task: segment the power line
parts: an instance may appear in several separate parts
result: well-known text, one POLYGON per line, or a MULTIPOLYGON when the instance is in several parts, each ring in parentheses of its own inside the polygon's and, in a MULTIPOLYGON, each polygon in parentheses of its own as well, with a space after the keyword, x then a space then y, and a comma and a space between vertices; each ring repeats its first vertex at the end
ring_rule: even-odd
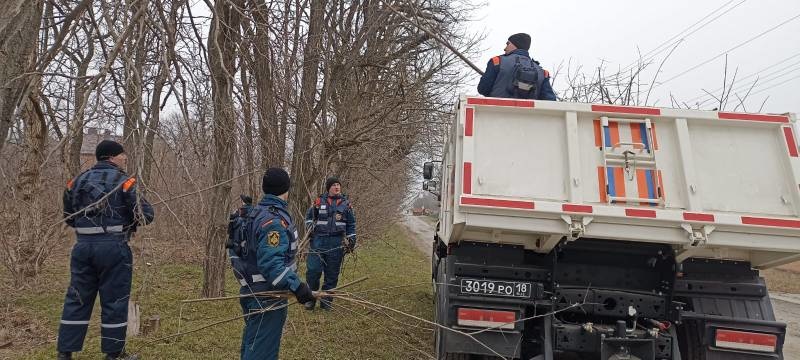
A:
POLYGON ((743 0, 723 12, 699 27, 684 35, 683 34, 713 15, 736 0, 731 0, 712 11, 696 22, 685 28, 680 32, 669 39, 663 42, 655 48, 642 56, 642 59, 633 62, 618 72, 623 73, 636 66, 641 61, 647 61, 651 60, 661 53, 671 48, 671 46, 676 44, 684 40, 689 36, 695 33, 713 22, 747 1, 748 0, 743 0), (678 40, 672 41, 678 38, 678 40))
MULTIPOLYGON (((759 70, 756 71, 742 78, 735 80, 738 81, 742 81, 756 76, 767 70, 779 65, 799 56, 800 56, 800 51, 790 56, 759 70)), ((687 100, 687 102, 692 102, 703 98, 708 95, 704 93, 687 100)), ((725 87, 719 87, 710 92, 715 93, 723 89, 725 87)), ((794 62, 791 66, 800 62, 794 62)), ((787 68, 785 67, 780 70, 787 68)))
POLYGON ((726 50, 719 54, 688 69, 672 77, 653 86, 653 88, 659 87, 696 69, 709 63, 725 55, 730 52, 739 48, 771 32, 794 20, 800 18, 800 14, 798 14, 770 28, 747 40, 731 48, 726 50))
MULTIPOLYGON (((771 86, 765 88, 766 85, 774 81, 787 76, 792 75, 800 71, 800 67, 798 67, 778 75, 771 78, 767 77, 763 79, 757 79, 753 81, 738 87, 730 91, 737 95, 739 90, 747 89, 748 92, 758 89, 758 91, 753 92, 745 95, 752 95, 763 91, 763 90, 771 88, 771 86), (757 81, 765 80, 756 85, 757 81)), ((701 106, 711 101, 719 101, 719 99, 713 96, 709 95, 709 98, 705 99, 697 104, 701 106)), ((781 84, 785 83, 785 81, 780 83, 781 84)), ((797 77, 793 77, 793 79, 797 77)))
MULTIPOLYGON (((735 92, 752 86, 757 83, 759 83, 757 87, 765 83, 790 74, 800 69, 800 67, 794 67, 800 63, 800 61, 797 61, 777 70, 761 75, 763 71, 781 63, 777 63, 741 79, 736 79, 738 85, 734 86, 730 91, 735 92), (759 75, 755 80, 742 83, 740 82, 746 79, 751 78, 759 75), (789 72, 783 72, 787 69, 791 69, 789 72)), ((725 90, 725 87, 720 87, 714 90, 692 98, 686 101, 688 103, 699 101, 703 103, 714 97, 713 94, 725 90)), ((800 56, 800 52, 798 54, 792 57, 800 56)))
MULTIPOLYGON (((785 83, 800 76, 797 72, 800 71, 800 67, 798 67, 782 74, 774 77, 758 84, 758 85, 753 86, 754 82, 749 84, 748 89, 751 87, 753 89, 748 91, 758 90, 749 94, 751 95, 756 94, 780 85, 785 83), (777 84, 765 86, 774 81, 787 76, 794 75, 794 74, 798 74, 797 75, 787 80, 785 80, 777 84)), ((741 91, 741 88, 737 89, 741 91)), ((704 103, 708 101, 704 101, 704 103)))
POLYGON ((784 84, 793 80, 800 78, 800 74, 798 74, 798 75, 779 83, 766 88, 762 89, 751 94, 749 95, 755 95, 784 84))

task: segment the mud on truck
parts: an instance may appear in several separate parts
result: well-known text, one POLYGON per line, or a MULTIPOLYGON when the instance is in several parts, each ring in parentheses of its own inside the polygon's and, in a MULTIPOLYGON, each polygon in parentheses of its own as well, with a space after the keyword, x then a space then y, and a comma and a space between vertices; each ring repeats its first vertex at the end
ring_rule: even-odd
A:
POLYGON ((461 95, 440 161, 424 164, 425 187, 440 195, 441 209, 432 247, 432 276, 435 289, 436 355, 439 359, 559 359, 644 360, 781 359, 786 325, 776 320, 761 270, 800 259, 800 164, 792 114, 775 115, 472 97, 461 95))

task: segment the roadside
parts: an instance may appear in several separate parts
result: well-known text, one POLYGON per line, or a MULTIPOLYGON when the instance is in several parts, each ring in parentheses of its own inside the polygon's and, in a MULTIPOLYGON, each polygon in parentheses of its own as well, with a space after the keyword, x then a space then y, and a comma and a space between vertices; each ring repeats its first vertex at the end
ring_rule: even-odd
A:
MULTIPOLYGON (((160 316, 160 329, 154 334, 130 338, 127 351, 140 355, 144 359, 238 359, 242 327, 240 319, 165 341, 152 341, 165 336, 201 327, 214 322, 239 316, 241 309, 236 299, 188 304, 181 304, 181 300, 196 298, 202 285, 202 269, 200 264, 180 261, 157 263, 146 269, 136 258, 134 274, 134 297, 138 297, 143 319, 156 315, 160 316)), ((430 359, 433 335, 429 325, 378 307, 337 299, 332 312, 306 311, 296 305, 290 306, 281 347, 280 359, 430 359)), ((367 240, 355 254, 346 257, 340 280, 341 285, 366 276, 367 280, 348 288, 352 298, 378 304, 424 319, 432 319, 432 298, 427 259, 409 244, 400 226, 392 226, 384 236, 367 240)), ((55 357, 55 342, 63 298, 69 274, 65 257, 58 257, 46 268, 46 276, 38 286, 4 293, 0 298, 0 335, 11 340, 0 341, 0 359, 51 359, 55 357)), ((77 354, 77 359, 102 359, 99 350, 99 306, 95 306, 83 352, 77 354)), ((238 294, 238 286, 230 275, 226 282, 228 295, 238 294)), ((7 283, 9 275, 0 269, 0 283, 7 283)))
POLYGON ((409 235, 408 237, 412 242, 413 246, 417 248, 421 252, 430 260, 432 253, 433 231, 435 227, 435 222, 425 221, 422 216, 403 215, 401 222, 405 231, 409 235))
MULTIPOLYGON (((784 360, 800 360, 800 293, 800 272, 791 271, 795 269, 800 270, 800 264, 794 263, 780 268, 767 270, 763 272, 769 287, 776 319, 787 324, 787 333, 784 345, 784 360)), ((433 234, 435 224, 426 221, 420 216, 404 215, 401 222, 414 246, 430 259, 431 253, 433 234)))

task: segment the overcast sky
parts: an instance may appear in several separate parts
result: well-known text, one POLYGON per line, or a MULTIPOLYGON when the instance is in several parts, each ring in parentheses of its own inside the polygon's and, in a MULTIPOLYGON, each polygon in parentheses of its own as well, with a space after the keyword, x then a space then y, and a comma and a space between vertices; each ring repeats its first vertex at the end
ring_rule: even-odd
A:
MULTIPOLYGON (((486 3, 473 25, 473 30, 486 32, 483 57, 472 60, 482 69, 490 57, 500 54, 509 35, 519 32, 528 32, 532 37, 531 55, 553 73, 560 63, 571 60, 593 70, 604 60, 613 69, 623 68, 637 60, 639 51, 644 55, 655 49, 677 35, 670 43, 683 39, 664 65, 657 82, 665 82, 654 89, 657 106, 668 107, 670 91, 676 98, 692 103, 704 100, 702 89, 716 90, 722 87, 724 54, 727 50, 730 74, 738 66, 739 70, 736 88, 741 87, 740 93, 744 94, 757 76, 761 78, 746 103, 748 111, 757 111, 764 99, 769 97, 762 112, 793 112, 800 115, 800 0, 723 0, 703 1, 675 0, 665 1, 615 0, 593 1, 563 0, 555 1, 491 0, 486 3), (739 45, 765 32, 762 36, 745 44, 739 45), (768 30, 788 20, 775 30, 768 30), (708 61, 705 65, 690 69, 708 61)), ((479 78, 476 73, 469 90, 473 95, 479 78)), ((649 81, 657 68, 657 64, 643 77, 649 81)), ((668 51, 657 53, 655 60, 659 64, 668 51)), ((711 102, 702 107, 708 109, 715 107, 711 102)), ((554 87, 558 90, 562 85, 557 80, 554 87)))

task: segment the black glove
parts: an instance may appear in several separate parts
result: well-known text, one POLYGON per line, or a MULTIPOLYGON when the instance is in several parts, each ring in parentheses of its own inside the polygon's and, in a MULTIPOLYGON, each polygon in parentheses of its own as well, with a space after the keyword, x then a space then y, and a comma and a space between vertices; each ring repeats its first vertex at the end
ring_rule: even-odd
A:
POLYGON ((354 252, 356 241, 354 237, 346 237, 343 244, 344 248, 344 253, 347 254, 354 252))
POLYGON ((298 302, 302 304, 316 300, 311 289, 305 282, 301 282, 299 286, 293 292, 296 297, 298 302))

